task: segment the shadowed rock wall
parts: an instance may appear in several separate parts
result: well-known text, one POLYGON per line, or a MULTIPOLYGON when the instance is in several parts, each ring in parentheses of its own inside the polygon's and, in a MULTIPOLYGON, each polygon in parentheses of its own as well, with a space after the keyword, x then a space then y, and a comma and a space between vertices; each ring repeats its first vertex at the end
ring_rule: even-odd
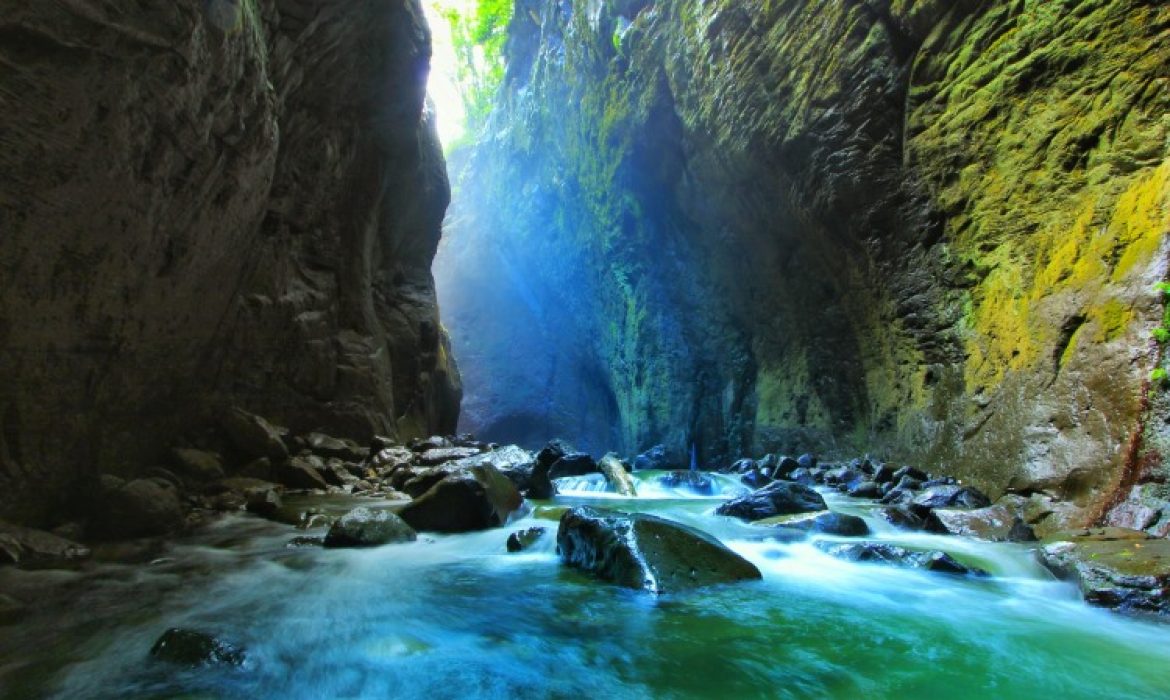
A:
POLYGON ((1146 381, 1162 355, 1149 333, 1163 319, 1163 298, 1152 286, 1166 275, 1170 11, 1164 3, 1136 0, 914 2, 811 0, 561 2, 521 0, 513 22, 507 83, 486 142, 469 154, 438 275, 469 384, 467 428, 495 428, 482 404, 520 424, 538 406, 542 433, 567 433, 584 423, 596 442, 614 433, 627 452, 664 441, 680 461, 693 442, 707 461, 767 450, 879 454, 968 478, 994 495, 1008 488, 1050 491, 1077 504, 1076 517, 1100 518, 1136 484, 1164 482, 1155 436, 1135 437, 1159 422, 1162 389, 1146 381), (601 377, 593 388, 575 377, 601 377))
POLYGON ((115 0, 30 3, 2 0, 0 9, 0 352, 0 516, 45 522, 97 472, 132 473, 150 464, 177 436, 209 425, 226 406, 239 405, 303 430, 314 426, 357 437, 378 432, 408 436, 454 429, 460 384, 439 321, 429 268, 449 194, 444 162, 424 102, 431 39, 416 0, 221 0, 144 3, 115 0))

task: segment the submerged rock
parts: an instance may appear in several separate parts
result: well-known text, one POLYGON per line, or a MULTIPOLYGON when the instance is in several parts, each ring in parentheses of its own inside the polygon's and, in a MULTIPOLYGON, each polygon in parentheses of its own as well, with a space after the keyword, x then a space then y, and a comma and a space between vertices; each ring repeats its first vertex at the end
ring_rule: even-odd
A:
POLYGON ((763 577, 755 566, 706 533, 652 515, 601 510, 588 507, 578 507, 570 510, 562 517, 557 536, 558 547, 562 560, 570 566, 587 571, 602 579, 625 587, 657 593, 666 593, 721 583, 759 579, 763 577))
POLYGON ((521 508, 523 501, 518 491, 510 480, 488 463, 458 470, 447 475, 402 509, 398 515, 418 531, 463 532, 493 528, 504 524, 512 514, 521 508))
POLYGON ((915 551, 889 544, 868 542, 862 543, 834 544, 823 542, 816 545, 831 556, 851 561, 880 563, 909 568, 919 568, 934 572, 959 575, 988 576, 987 572, 979 568, 965 566, 946 553, 938 550, 926 551, 915 551))
POLYGON ((1040 561, 1056 575, 1077 582, 1087 603, 1123 612, 1142 612, 1170 615, 1170 540, 1154 538, 1140 531, 1109 527, 1058 533, 1045 541, 1039 551, 1040 561))
POLYGON ((506 544, 507 551, 513 553, 522 551, 529 548, 545 535, 547 531, 545 527, 532 527, 527 529, 511 533, 507 539, 506 544))
POLYGON ((659 476, 657 480, 658 484, 666 488, 685 490, 701 495, 713 495, 716 491, 714 479, 709 475, 699 471, 676 470, 659 476))
POLYGON ((624 496, 633 497, 637 496, 636 488, 628 472, 615 453, 607 453, 598 463, 598 468, 605 476, 607 481, 616 493, 624 496))
POLYGON ((244 649, 206 633, 178 628, 170 628, 155 642, 149 653, 157 659, 189 667, 208 666, 242 666, 246 658, 244 649))
POLYGON ((751 521, 782 515, 829 510, 824 500, 814 489, 797 483, 777 481, 762 489, 720 505, 716 510, 716 514, 736 517, 751 521))
POLYGON ((325 537, 323 544, 328 548, 359 547, 372 547, 392 543, 414 541, 418 535, 401 517, 386 509, 373 509, 365 507, 359 507, 350 511, 333 523, 325 537))

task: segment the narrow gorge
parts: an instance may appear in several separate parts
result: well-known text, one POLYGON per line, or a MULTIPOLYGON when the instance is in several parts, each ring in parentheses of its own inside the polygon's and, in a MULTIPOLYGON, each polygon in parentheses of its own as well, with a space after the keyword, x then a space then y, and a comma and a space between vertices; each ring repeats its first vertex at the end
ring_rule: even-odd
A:
POLYGON ((612 697, 617 698, 1160 698, 1170 692, 1170 357, 1170 4, 1150 0, 179 0, 0 0, 0 698, 612 697))

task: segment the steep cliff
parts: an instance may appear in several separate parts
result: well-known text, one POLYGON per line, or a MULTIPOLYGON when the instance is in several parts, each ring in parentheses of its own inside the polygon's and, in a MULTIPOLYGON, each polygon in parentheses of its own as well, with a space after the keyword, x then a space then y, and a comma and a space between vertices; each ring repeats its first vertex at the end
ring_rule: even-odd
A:
POLYGON ((1165 530, 1170 524, 1158 449, 1164 388, 1148 381, 1162 354, 1149 332, 1163 321, 1163 298, 1153 285, 1166 276, 1170 164, 1170 6, 1149 0, 902 2, 898 0, 632 0, 578 3, 521 0, 512 23, 507 82, 486 141, 468 155, 439 271, 441 292, 468 383, 466 426, 506 440, 583 432, 588 443, 612 440, 628 452, 662 441, 680 458, 692 443, 706 460, 768 450, 878 454, 966 477, 991 492, 1045 490, 1076 503, 1075 518, 1101 518, 1139 484, 1165 530))
POLYGON ((47 521, 99 472, 134 473, 155 461, 166 447, 214 422, 227 406, 240 405, 302 430, 317 427, 360 438, 375 433, 410 435, 454 429, 460 386, 438 318, 430 269, 449 195, 444 163, 424 100, 431 41, 417 0, 211 0, 146 4, 120 0, 38 3, 3 0, 0 14, 0 321, 0 517, 47 521))

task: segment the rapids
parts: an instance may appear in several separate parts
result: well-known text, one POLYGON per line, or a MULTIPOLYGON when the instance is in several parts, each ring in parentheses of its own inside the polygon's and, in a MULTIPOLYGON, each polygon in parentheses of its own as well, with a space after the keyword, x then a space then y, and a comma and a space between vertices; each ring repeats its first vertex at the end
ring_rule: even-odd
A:
MULTIPOLYGON (((746 490, 730 477, 713 474, 717 495, 703 497, 658 486, 653 472, 636 472, 638 499, 617 498, 595 476, 560 480, 562 494, 502 529, 462 535, 421 535, 417 542, 358 551, 286 547, 292 536, 310 534, 244 514, 226 516, 168 546, 148 564, 97 564, 77 572, 0 570, 0 590, 35 604, 19 623, 0 626, 0 698, 758 698, 1170 698, 1170 626, 1096 610, 1082 603, 1076 588, 1047 574, 1027 546, 896 531, 872 514, 873 504, 823 492, 832 509, 865 516, 875 539, 915 548, 939 548, 993 573, 991 579, 972 579, 836 560, 806 542, 786 544, 767 539, 767 529, 713 515, 716 504, 746 490), (764 580, 659 597, 602 584, 560 564, 555 551, 556 507, 581 503, 651 512, 707 531, 758 565, 764 580), (148 649, 166 627, 202 629, 247 648, 248 661, 242 669, 180 669, 149 658, 148 649), (549 528, 534 548, 517 555, 504 550, 508 532, 533 525, 549 528)), ((337 496, 303 501, 336 513, 378 501, 337 496)))

